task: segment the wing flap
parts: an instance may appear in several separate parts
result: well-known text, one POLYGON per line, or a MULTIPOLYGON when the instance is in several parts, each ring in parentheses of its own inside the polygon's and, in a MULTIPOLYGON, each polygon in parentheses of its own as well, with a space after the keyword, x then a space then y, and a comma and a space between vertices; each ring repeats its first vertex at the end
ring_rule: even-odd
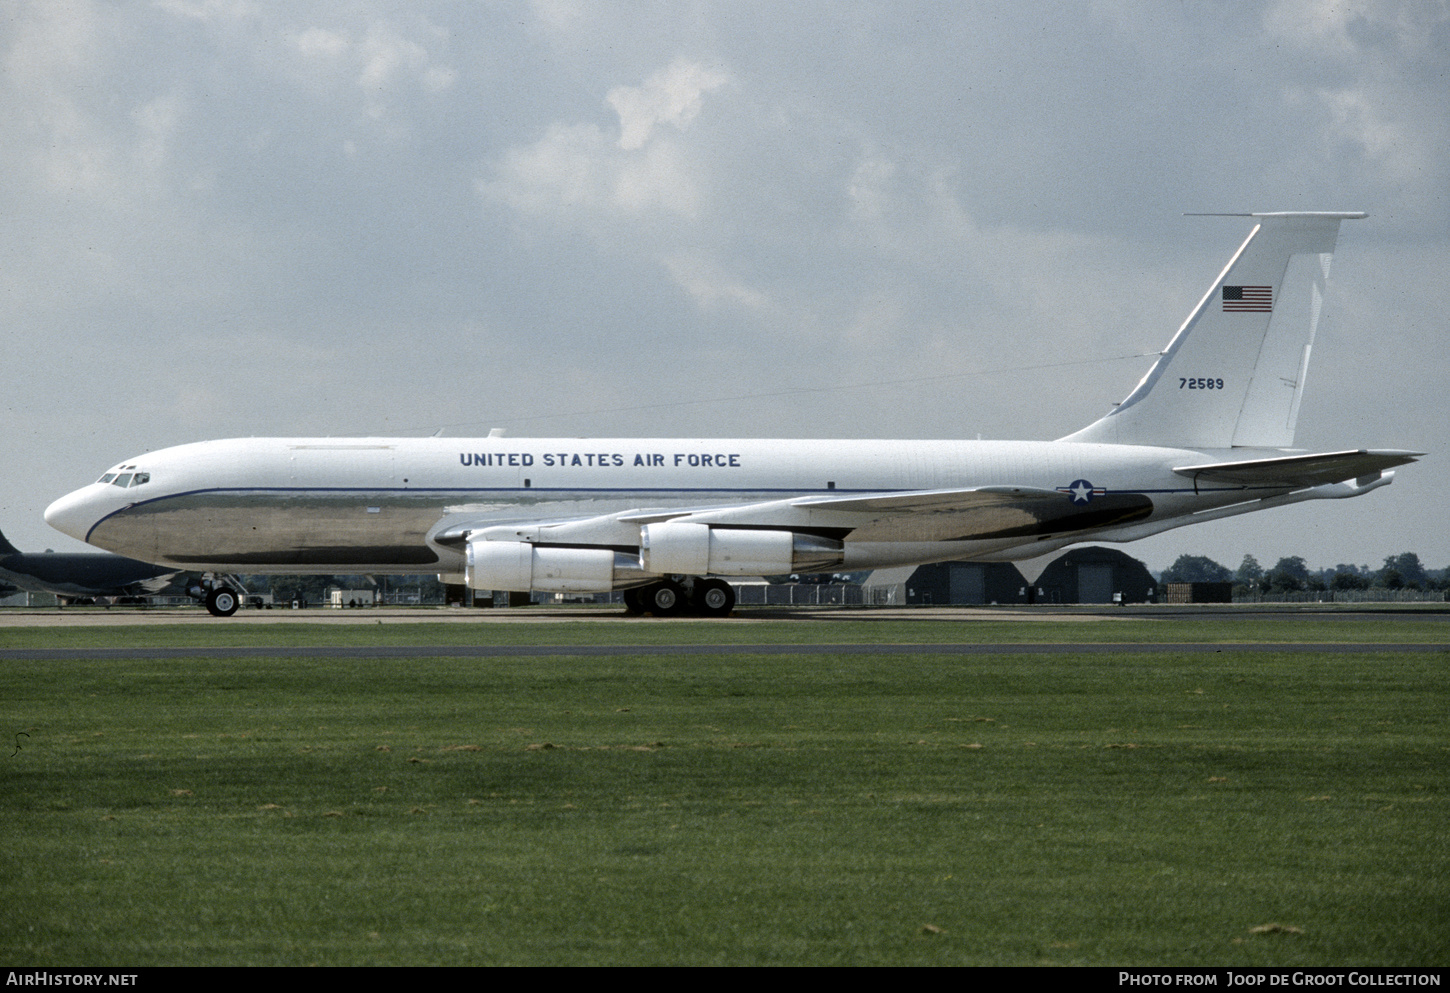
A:
POLYGON ((1249 486, 1274 486, 1307 487, 1378 475, 1385 470, 1413 462, 1426 453, 1395 450, 1351 450, 1345 451, 1174 467, 1173 472, 1190 478, 1249 486))

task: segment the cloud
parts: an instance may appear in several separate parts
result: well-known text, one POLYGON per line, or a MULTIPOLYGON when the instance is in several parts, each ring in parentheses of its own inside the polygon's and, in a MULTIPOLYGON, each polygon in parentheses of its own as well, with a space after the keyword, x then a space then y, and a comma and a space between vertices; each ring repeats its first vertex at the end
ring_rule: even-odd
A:
POLYGON ((416 77, 427 67, 428 53, 422 46, 402 36, 384 22, 370 25, 366 34, 356 47, 363 66, 356 83, 366 90, 387 89, 403 71, 416 77))
MULTIPOLYGON (((441 62, 429 48, 383 19, 372 19, 359 33, 315 25, 287 33, 287 41, 306 71, 325 85, 354 87, 363 94, 366 116, 375 120, 395 116, 408 86, 415 86, 431 95, 443 94, 455 85, 459 74, 451 66, 441 62)), ((416 33, 431 35, 436 43, 445 34, 423 21, 416 33)))
POLYGON ((565 32, 573 30, 588 19, 590 6, 580 0, 530 0, 530 5, 535 17, 546 30, 554 32, 565 32))
POLYGON ((614 87, 605 98, 620 120, 617 138, 593 124, 551 124, 539 142, 507 150, 478 182, 478 190, 486 199, 499 200, 524 213, 621 217, 657 212, 693 219, 700 214, 704 201, 705 164, 691 150, 683 135, 700 114, 705 96, 731 79, 727 73, 678 58, 638 87, 614 87))
POLYGON ((1405 121, 1391 118, 1394 111, 1364 89, 1318 89, 1313 96, 1329 116, 1328 135, 1332 140, 1344 141, 1355 147, 1361 155, 1383 171, 1384 177, 1393 182, 1403 182, 1436 167, 1429 150, 1405 121))
POLYGON ((618 114, 620 121, 619 147, 627 151, 640 149, 645 145, 656 125, 667 124, 683 131, 700 113, 704 95, 722 86, 730 80, 728 74, 677 57, 667 68, 651 76, 644 85, 637 87, 616 87, 607 94, 606 101, 618 114))
POLYGON ((176 16, 203 22, 239 19, 253 15, 256 9, 254 4, 246 0, 153 0, 154 5, 159 9, 176 16))
POLYGON ((600 215, 618 217, 658 210, 688 219, 698 215, 702 194, 686 151, 674 141, 659 139, 636 151, 624 152, 595 125, 554 125, 533 145, 508 150, 493 169, 493 178, 480 180, 477 188, 486 198, 502 200, 516 210, 530 214, 552 214, 563 219, 582 214, 586 220, 600 215))
POLYGON ((725 271, 719 264, 699 254, 679 254, 665 258, 665 265, 672 279, 688 293, 702 309, 712 309, 723 306, 736 306, 761 312, 772 306, 768 296, 725 271))
POLYGON ((1310 53, 1327 68, 1317 75, 1338 85, 1293 85, 1284 90, 1290 107, 1315 106, 1327 156, 1346 145, 1385 182, 1399 186, 1414 180, 1436 184, 1445 167, 1439 150, 1449 138, 1443 96, 1446 60, 1450 55, 1450 4, 1392 0, 1278 0, 1266 9, 1263 21, 1270 34, 1283 45, 1310 53), (1437 94, 1426 101, 1426 83, 1437 94))
POLYGON ((1414 59, 1434 49, 1438 39, 1443 43, 1443 29, 1450 20, 1450 7, 1442 2, 1419 0, 1277 0, 1266 7, 1262 22, 1270 32, 1287 43, 1300 47, 1312 48, 1322 54, 1353 59, 1376 58, 1414 59))
POLYGON ((181 125, 185 114, 185 101, 177 94, 172 93, 158 97, 134 109, 131 115, 139 133, 133 156, 139 169, 149 174, 156 174, 165 169, 170 160, 171 145, 175 134, 181 125))
POLYGON ((338 60, 346 56, 352 44, 344 34, 319 27, 310 27, 293 36, 292 43, 305 58, 338 60))

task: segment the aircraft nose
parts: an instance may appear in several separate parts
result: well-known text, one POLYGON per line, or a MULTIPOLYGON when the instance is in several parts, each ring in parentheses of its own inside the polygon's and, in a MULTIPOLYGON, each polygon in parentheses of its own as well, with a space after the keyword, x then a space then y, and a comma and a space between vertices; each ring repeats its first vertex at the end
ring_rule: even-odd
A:
POLYGON ((44 518, 49 525, 62 532, 84 541, 98 518, 98 512, 90 506, 91 501, 87 498, 89 487, 74 491, 56 500, 45 509, 44 518))

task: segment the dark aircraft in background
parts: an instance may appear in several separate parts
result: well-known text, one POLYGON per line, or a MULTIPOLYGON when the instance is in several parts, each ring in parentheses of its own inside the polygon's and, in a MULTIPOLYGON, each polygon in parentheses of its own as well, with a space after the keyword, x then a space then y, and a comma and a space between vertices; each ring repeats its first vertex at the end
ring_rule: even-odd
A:
POLYGON ((0 534, 0 596, 20 590, 53 594, 65 601, 88 601, 99 597, 138 598, 167 591, 187 596, 188 574, 173 567, 155 565, 109 553, 22 553, 0 534))

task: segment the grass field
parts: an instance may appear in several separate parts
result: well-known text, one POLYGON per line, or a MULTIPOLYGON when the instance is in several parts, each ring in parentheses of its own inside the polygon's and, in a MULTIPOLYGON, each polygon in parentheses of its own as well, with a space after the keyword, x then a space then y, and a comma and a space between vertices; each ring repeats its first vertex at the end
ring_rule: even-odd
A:
MULTIPOLYGON (((304 626, 3 631, 1 645, 440 644, 408 660, 290 658, 26 661, 0 663, 5 762, 0 797, 0 960, 10 965, 692 964, 1443 965, 1450 961, 1450 834, 1447 830, 1449 652, 1320 655, 1224 652, 1138 655, 854 655, 448 658, 449 638, 526 640, 551 644, 796 640, 807 625, 660 625, 367 626, 318 632, 304 626)), ((1392 618, 1319 630, 1317 621, 1280 621, 1230 640, 1432 641, 1443 627, 1392 618)), ((843 640, 1009 640, 1002 630, 859 624, 843 640)), ((1141 636, 1115 624, 1011 624, 1011 641, 1125 641, 1141 636)), ((1211 640, 1170 622, 1143 636, 1162 641, 1211 640)))

